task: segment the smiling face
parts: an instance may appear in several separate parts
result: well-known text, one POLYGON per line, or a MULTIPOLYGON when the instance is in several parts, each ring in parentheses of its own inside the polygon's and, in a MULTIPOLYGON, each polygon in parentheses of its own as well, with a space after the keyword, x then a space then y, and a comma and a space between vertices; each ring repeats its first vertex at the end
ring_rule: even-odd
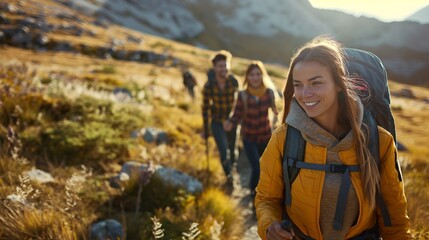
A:
POLYGON ((228 64, 226 60, 218 60, 213 64, 213 68, 215 72, 216 77, 219 79, 226 79, 228 72, 228 64))
POLYGON ((297 101, 302 108, 303 108, 307 115, 322 126, 336 121, 339 107, 338 96, 338 92, 341 90, 335 83, 331 73, 328 67, 316 61, 303 61, 296 64, 293 70, 293 74, 294 94, 297 101))
POLYGON ((262 73, 261 69, 258 68, 260 67, 254 67, 252 70, 251 69, 247 75, 247 81, 250 87, 255 88, 259 88, 257 87, 261 86, 263 80, 262 79, 262 73))

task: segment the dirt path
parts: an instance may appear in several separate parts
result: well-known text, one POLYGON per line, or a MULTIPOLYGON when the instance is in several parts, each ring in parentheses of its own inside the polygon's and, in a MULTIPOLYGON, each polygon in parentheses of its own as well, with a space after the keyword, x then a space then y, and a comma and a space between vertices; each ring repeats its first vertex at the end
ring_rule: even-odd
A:
POLYGON ((245 229, 245 234, 242 240, 256 240, 260 239, 257 233, 257 223, 256 219, 253 215, 252 206, 252 199, 250 195, 249 185, 250 173, 250 166, 246 157, 244 151, 241 151, 240 156, 237 162, 237 167, 235 172, 234 170, 234 190, 232 194, 233 199, 237 201, 242 208, 242 216, 244 220, 244 224, 243 229, 245 229))

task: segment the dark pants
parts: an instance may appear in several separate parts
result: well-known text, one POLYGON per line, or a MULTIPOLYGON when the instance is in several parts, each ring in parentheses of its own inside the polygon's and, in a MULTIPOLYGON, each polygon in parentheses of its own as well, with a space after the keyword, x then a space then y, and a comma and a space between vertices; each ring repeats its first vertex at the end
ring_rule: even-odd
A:
POLYGON ((268 142, 259 143, 250 141, 243 139, 244 150, 245 150, 248 159, 251 167, 250 188, 250 189, 253 194, 258 183, 260 174, 260 167, 259 160, 263 153, 268 143, 268 142))
POLYGON ((220 156, 221 163, 224 171, 227 177, 231 177, 231 171, 232 165, 235 161, 236 136, 236 128, 234 128, 228 132, 225 131, 221 122, 212 121, 211 124, 212 133, 214 137, 220 156))
POLYGON ((192 98, 195 98, 194 87, 193 86, 191 87, 186 87, 189 94, 192 98))

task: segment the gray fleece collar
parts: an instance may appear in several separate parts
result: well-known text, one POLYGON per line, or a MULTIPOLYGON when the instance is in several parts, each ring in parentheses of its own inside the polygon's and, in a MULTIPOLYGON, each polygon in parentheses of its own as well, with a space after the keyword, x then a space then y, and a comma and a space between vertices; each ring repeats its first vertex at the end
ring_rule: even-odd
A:
MULTIPOLYGON (((351 147, 353 140, 353 134, 351 130, 341 141, 339 141, 330 133, 321 127, 309 117, 301 107, 300 107, 295 98, 294 98, 291 104, 291 107, 288 115, 286 119, 286 123, 298 129, 306 141, 318 146, 326 147, 330 151, 336 152, 345 150, 351 147)), ((360 100, 358 100, 359 111, 359 115, 360 123, 362 123, 363 115, 363 106, 360 100)))

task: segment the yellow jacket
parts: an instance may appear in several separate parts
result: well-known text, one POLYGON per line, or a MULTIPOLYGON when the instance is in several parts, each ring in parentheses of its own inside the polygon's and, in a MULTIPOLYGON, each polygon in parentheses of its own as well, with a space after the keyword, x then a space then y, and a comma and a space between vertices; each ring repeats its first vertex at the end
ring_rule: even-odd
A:
MULTIPOLYGON (((275 221, 281 221, 282 213, 284 206, 292 222, 305 234, 315 239, 323 239, 319 224, 321 196, 325 172, 306 169, 301 169, 291 188, 292 205, 287 207, 283 204, 284 192, 284 183, 282 169, 283 150, 288 125, 284 124, 274 131, 260 162, 261 171, 255 203, 258 220, 258 232, 262 239, 266 239, 266 228, 275 221)), ((370 228, 378 221, 380 229, 380 233, 384 240, 411 239, 410 230, 410 224, 406 209, 406 200, 404 192, 404 182, 399 180, 395 164, 396 149, 393 138, 389 132, 379 127, 379 148, 381 168, 381 193, 384 199, 390 215, 392 227, 385 227, 381 213, 379 209, 371 209, 368 203, 364 199, 362 184, 359 172, 351 172, 351 180, 356 192, 359 202, 359 216, 356 224, 350 228, 346 235, 346 239, 353 237, 370 228)), ((307 142, 305 150, 306 162, 321 164, 325 164, 327 149, 307 142)), ((358 165, 355 151, 353 147, 339 153, 341 160, 345 165, 358 165)))

